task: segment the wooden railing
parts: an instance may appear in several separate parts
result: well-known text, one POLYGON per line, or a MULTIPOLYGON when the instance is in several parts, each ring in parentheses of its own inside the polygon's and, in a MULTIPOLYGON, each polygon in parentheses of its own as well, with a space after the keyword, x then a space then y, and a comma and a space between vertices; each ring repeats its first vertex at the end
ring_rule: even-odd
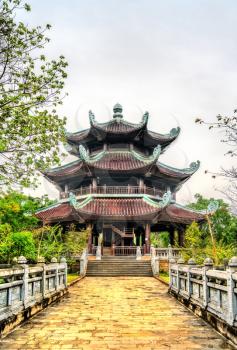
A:
MULTIPOLYGON (((153 196, 162 196, 163 192, 162 191, 155 188, 145 186, 142 188, 138 186, 106 186, 108 185, 93 187, 93 185, 85 187, 81 187, 75 190, 71 190, 72 193, 77 196, 91 194, 109 194, 113 195, 122 194, 147 194, 153 196)), ((61 192, 60 194, 60 198, 67 198, 69 197, 69 193, 67 192, 61 192)))
MULTIPOLYGON (((111 250, 111 255, 118 256, 136 256, 137 248, 136 246, 118 246, 112 245, 111 250)), ((92 246, 91 253, 92 255, 96 255, 97 250, 97 246, 92 246)), ((141 254, 144 255, 145 251, 145 246, 141 247, 141 254)), ((102 248, 102 256, 103 254, 103 246, 102 248)))

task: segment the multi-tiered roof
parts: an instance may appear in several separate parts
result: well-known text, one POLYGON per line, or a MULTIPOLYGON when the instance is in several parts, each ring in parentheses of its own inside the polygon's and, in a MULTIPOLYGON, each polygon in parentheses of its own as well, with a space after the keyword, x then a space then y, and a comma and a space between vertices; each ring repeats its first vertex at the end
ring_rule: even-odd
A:
POLYGON ((141 221, 182 223, 186 224, 195 221, 203 220, 203 214, 181 206, 175 203, 175 195, 182 185, 186 181, 199 169, 200 161, 191 163, 188 168, 177 169, 160 162, 159 157, 172 142, 176 139, 180 132, 180 128, 172 129, 169 133, 164 135, 150 131, 147 127, 149 116, 147 112, 143 115, 141 123, 136 124, 128 122, 123 119, 121 104, 115 104, 113 119, 105 123, 98 123, 93 113, 89 111, 90 128, 76 133, 67 133, 67 150, 77 158, 74 162, 49 170, 43 175, 60 189, 61 199, 57 204, 39 211, 36 215, 46 223, 71 221, 84 222, 100 220, 107 221, 141 221))

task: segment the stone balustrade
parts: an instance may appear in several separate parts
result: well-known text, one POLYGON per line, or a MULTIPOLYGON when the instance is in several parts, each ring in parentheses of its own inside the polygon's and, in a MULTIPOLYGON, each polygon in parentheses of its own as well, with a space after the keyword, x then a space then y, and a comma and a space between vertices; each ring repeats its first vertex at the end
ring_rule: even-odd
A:
MULTIPOLYGON (((213 261, 207 257, 202 267, 196 265, 194 260, 190 259, 187 265, 184 263, 183 259, 179 259, 177 263, 173 260, 170 261, 170 285, 169 289, 171 294, 175 295, 182 302, 193 310, 199 310, 199 314, 202 315, 206 314, 206 320, 211 319, 216 318, 215 325, 217 325, 219 319, 223 320, 228 325, 235 328, 237 325, 237 257, 233 257, 230 261, 226 270, 218 270, 213 268, 213 261)), ((217 330, 222 331, 223 325, 217 330)))
POLYGON ((81 276, 85 276, 87 268, 88 260, 88 251, 86 247, 83 251, 83 252, 80 258, 80 274, 81 276))
POLYGON ((179 259, 181 255, 181 251, 185 249, 183 248, 172 248, 170 244, 168 248, 154 248, 155 250, 154 252, 155 256, 161 260, 179 259))
POLYGON ((52 301, 56 300, 55 295, 63 295, 67 285, 67 263, 63 257, 58 264, 57 259, 53 258, 50 264, 45 264, 44 258, 39 258, 37 265, 28 265, 26 259, 22 256, 18 258, 17 264, 9 268, 0 269, 0 323, 4 322, 4 325, 7 324, 7 318, 12 323, 12 315, 14 319, 15 325, 20 323, 25 317, 26 310, 29 310, 29 317, 34 314, 47 305, 52 301), (18 314, 22 314, 18 321, 16 319, 18 314), (36 310, 32 311, 35 305, 37 305, 36 310))

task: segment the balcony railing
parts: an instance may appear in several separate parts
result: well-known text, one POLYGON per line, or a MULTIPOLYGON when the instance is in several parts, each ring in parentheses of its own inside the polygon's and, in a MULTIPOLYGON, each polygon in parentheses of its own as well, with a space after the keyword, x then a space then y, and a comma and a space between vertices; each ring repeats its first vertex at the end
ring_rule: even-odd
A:
MULTIPOLYGON (((85 187, 81 187, 75 190, 71 190, 72 193, 77 196, 91 194, 112 194, 110 195, 119 194, 145 194, 153 196, 162 196, 164 192, 155 188, 144 186, 143 188, 138 186, 109 186, 105 185, 103 186, 97 186, 95 187, 91 186, 85 187)), ((67 192, 61 192, 60 194, 60 198, 67 198, 69 197, 69 193, 67 192)))

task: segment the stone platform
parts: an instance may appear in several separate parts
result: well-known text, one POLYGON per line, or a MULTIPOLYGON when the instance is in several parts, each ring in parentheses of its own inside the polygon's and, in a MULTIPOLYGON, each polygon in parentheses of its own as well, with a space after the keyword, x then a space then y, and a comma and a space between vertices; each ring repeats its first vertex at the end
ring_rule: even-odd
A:
POLYGON ((139 349, 146 350, 171 349, 175 350, 210 349, 232 349, 221 336, 202 320, 195 316, 171 296, 167 294, 167 287, 152 277, 87 277, 71 287, 69 295, 60 302, 49 307, 14 331, 0 342, 0 349, 9 349, 13 350, 20 349, 53 349, 102 350, 109 349, 118 350, 139 349))

